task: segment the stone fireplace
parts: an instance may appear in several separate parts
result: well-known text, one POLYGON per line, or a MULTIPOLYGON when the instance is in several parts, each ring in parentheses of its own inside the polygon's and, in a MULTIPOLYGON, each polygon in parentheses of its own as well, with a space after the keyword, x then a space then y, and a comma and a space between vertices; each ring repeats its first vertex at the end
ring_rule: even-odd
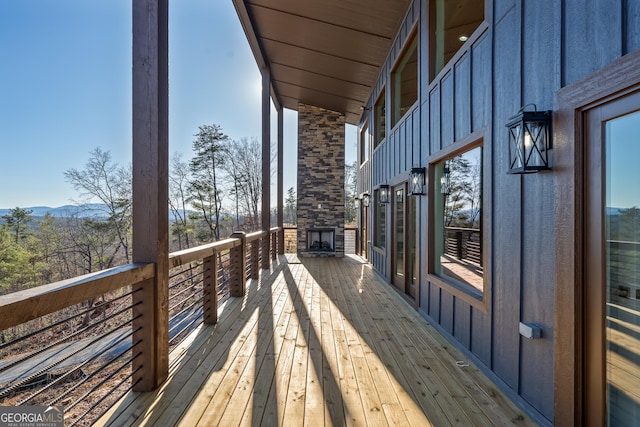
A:
POLYGON ((345 209, 344 205, 345 131, 345 119, 343 114, 299 103, 298 110, 298 139, 297 214, 297 240, 298 254, 302 256, 344 256, 344 221, 345 209))
POLYGON ((335 229, 307 229, 307 251, 314 252, 335 252, 335 229))

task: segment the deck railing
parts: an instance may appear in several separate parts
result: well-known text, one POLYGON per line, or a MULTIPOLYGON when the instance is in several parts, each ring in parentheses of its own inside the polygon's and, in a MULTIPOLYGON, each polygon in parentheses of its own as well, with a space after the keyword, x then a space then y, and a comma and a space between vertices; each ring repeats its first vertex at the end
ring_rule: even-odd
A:
POLYGON ((629 241, 607 240, 607 256, 608 268, 607 272, 609 285, 610 299, 614 302, 622 302, 625 306, 640 309, 640 242, 629 241))
POLYGON ((144 354, 143 340, 153 341, 144 325, 149 323, 145 316, 159 316, 158 310, 167 310, 163 317, 168 319, 168 349, 176 345, 201 323, 212 324, 218 321, 218 305, 230 296, 244 296, 247 279, 258 277, 260 268, 269 268, 270 262, 284 247, 284 232, 279 228, 247 234, 235 232, 229 239, 169 254, 169 301, 161 307, 149 307, 139 296, 143 283, 155 279, 156 264, 131 264, 6 295, 0 296, 0 405, 35 405, 62 406, 65 411, 65 425, 89 425, 122 396, 151 374, 141 361, 153 357, 168 357, 168 354, 144 354))
POLYGON ((472 262, 482 267, 482 256, 481 233, 479 229, 456 227, 445 227, 445 248, 444 252, 448 255, 460 260, 464 260, 472 262))

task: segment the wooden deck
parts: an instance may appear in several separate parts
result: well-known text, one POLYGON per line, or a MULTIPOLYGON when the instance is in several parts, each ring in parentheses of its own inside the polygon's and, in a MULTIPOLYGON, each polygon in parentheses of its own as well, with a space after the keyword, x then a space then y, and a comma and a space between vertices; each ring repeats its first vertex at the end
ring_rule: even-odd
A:
POLYGON ((260 281, 251 281, 245 299, 232 299, 222 306, 218 326, 201 326, 180 348, 173 351, 170 376, 158 390, 148 393, 130 393, 96 425, 125 426, 133 425, 184 426, 290 426, 355 425, 442 426, 535 425, 518 409, 475 367, 468 361, 358 257, 305 259, 289 256, 289 262, 282 256, 260 281))

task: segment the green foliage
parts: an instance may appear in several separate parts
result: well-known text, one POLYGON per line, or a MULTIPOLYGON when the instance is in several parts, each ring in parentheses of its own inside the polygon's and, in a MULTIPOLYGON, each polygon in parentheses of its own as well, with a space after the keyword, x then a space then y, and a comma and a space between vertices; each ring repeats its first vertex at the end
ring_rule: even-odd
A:
POLYGON ((226 150, 225 145, 229 138, 222 131, 221 127, 217 125, 201 125, 192 146, 195 155, 190 162, 190 167, 192 179, 188 188, 189 195, 187 199, 198 213, 199 218, 203 219, 208 226, 211 239, 220 240, 220 216, 222 209, 222 192, 219 180, 220 171, 226 150))
POLYGON ((620 214, 618 220, 618 229, 617 236, 612 240, 616 240, 632 242, 640 242, 640 209, 636 206, 629 208, 620 210, 620 214))
POLYGON ((0 293, 6 293, 29 287, 33 284, 31 280, 33 269, 31 264, 32 254, 20 242, 16 242, 15 238, 9 231, 7 227, 0 227, 0 293))
POLYGON ((10 209, 9 214, 1 216, 5 221, 7 227, 13 232, 14 236, 15 242, 18 243, 27 236, 27 232, 28 224, 32 219, 30 215, 33 212, 30 210, 26 210, 19 207, 14 208, 16 209, 10 209))
POLYGON ((345 187, 345 223, 354 223, 356 220, 356 212, 354 200, 357 195, 357 180, 358 164, 355 160, 352 164, 345 164, 345 179, 344 183, 345 187))
POLYGON ((287 197, 285 201, 284 214, 284 222, 288 224, 295 225, 297 222, 297 200, 296 193, 294 187, 290 187, 287 193, 287 197))

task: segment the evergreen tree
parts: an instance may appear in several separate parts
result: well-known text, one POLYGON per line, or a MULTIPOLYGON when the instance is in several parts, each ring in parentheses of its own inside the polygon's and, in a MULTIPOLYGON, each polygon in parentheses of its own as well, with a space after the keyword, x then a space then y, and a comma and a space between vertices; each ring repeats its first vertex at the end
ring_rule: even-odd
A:
POLYGON ((9 209, 9 214, 1 216, 5 221, 6 226, 14 233, 15 243, 19 243, 20 241, 26 237, 28 224, 32 220, 31 216, 32 210, 28 210, 17 207, 14 209, 9 209))
POLYGON ((229 138, 222 132, 221 126, 215 125, 201 125, 195 139, 192 144, 195 155, 190 162, 190 167, 192 178, 189 187, 189 195, 188 200, 197 211, 199 218, 203 219, 207 225, 212 239, 220 240, 220 217, 222 210, 222 189, 219 182, 222 164, 226 154, 225 144, 229 138))
POLYGON ((297 222, 297 200, 296 193, 294 187, 289 187, 287 194, 287 198, 285 199, 284 216, 284 222, 291 225, 295 225, 297 222))

